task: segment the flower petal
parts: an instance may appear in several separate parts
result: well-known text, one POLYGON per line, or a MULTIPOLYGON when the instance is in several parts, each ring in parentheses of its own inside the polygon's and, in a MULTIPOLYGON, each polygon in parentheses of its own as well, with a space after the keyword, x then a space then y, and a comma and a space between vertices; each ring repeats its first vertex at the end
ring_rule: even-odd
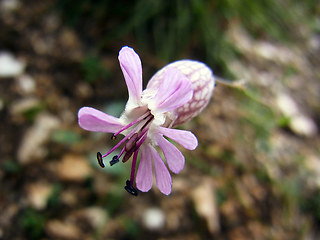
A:
POLYGON ((192 132, 184 130, 174 129, 159 127, 158 129, 159 133, 163 134, 164 135, 173 140, 181 145, 185 148, 190 150, 194 150, 197 146, 198 145, 198 141, 196 137, 192 132))
POLYGON ((185 160, 185 159, 182 153, 171 143, 162 136, 163 135, 158 134, 156 137, 156 140, 159 146, 164 154, 166 160, 169 168, 172 172, 177 173, 178 173, 184 168, 185 160))
POLYGON ((152 156, 148 148, 144 146, 141 146, 141 156, 139 166, 137 171, 136 180, 136 184, 137 188, 141 191, 146 192, 150 190, 152 186, 152 162, 151 160, 152 156))
POLYGON ((127 102, 132 102, 136 104, 138 103, 141 96, 142 90, 142 67, 140 58, 138 55, 132 48, 125 46, 120 50, 118 58, 120 63, 120 66, 122 70, 126 83, 128 89, 129 97, 129 101, 127 102))
POLYGON ((154 165, 155 174, 156 184, 160 191, 164 194, 169 195, 171 192, 172 185, 172 181, 171 176, 161 157, 157 151, 150 145, 147 146, 147 147, 151 154, 154 165))
POLYGON ((192 85, 188 78, 181 73, 177 68, 167 67, 164 73, 163 80, 159 87, 158 91, 154 97, 154 101, 157 102, 157 109, 164 111, 170 111, 175 109, 185 104, 192 98, 193 94, 193 90, 192 85))
POLYGON ((96 109, 89 107, 82 107, 78 112, 78 122, 80 127, 86 130, 91 131, 100 132, 113 133, 119 131, 123 126, 120 121, 119 119, 104 113, 96 109))

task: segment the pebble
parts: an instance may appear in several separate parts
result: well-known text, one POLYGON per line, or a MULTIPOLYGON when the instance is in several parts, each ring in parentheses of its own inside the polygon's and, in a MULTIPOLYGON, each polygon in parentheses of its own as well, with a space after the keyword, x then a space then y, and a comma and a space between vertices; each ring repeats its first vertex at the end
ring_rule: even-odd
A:
POLYGON ((166 218, 164 212, 159 208, 149 208, 145 210, 142 216, 142 220, 143 224, 147 229, 152 230, 158 230, 164 227, 166 218))
POLYGON ((64 190, 61 194, 61 201, 65 204, 69 206, 73 206, 77 204, 78 203, 80 199, 78 197, 77 192, 76 194, 75 190, 71 189, 68 189, 64 190))
POLYGON ((314 121, 310 118, 306 116, 302 115, 298 115, 291 119, 290 124, 289 124, 292 131, 299 135, 307 137, 311 137, 316 135, 318 131, 317 127, 314 121))
POLYGON ((316 125, 314 121, 309 117, 303 114, 294 100, 288 95, 284 93, 282 93, 277 96, 276 101, 278 107, 282 114, 287 117, 290 118, 289 126, 292 131, 298 135, 307 137, 311 137, 317 134, 318 130, 316 125))
POLYGON ((22 139, 22 141, 18 150, 18 161, 22 164, 27 164, 44 158, 47 154, 47 150, 44 145, 48 141, 50 137, 51 132, 59 127, 60 123, 59 119, 52 115, 45 113, 40 113, 37 117, 33 125, 27 130, 22 139))
POLYGON ((17 78, 17 82, 18 88, 21 92, 21 93, 26 94, 31 94, 35 92, 36 84, 34 79, 29 75, 23 74, 17 78))
POLYGON ((17 10, 20 6, 20 1, 18 0, 3 0, 0 3, 1 5, 1 9, 5 12, 11 12, 17 10))
POLYGON ((79 218, 83 218, 87 220, 90 224, 90 225, 96 229, 98 229, 104 226, 107 220, 107 215, 105 209, 104 209, 100 207, 87 207, 89 208, 82 209, 76 212, 75 216, 79 218))
POLYGON ((276 103, 279 109, 282 113, 283 114, 288 117, 292 117, 299 114, 299 110, 297 105, 295 101, 294 101, 292 97, 284 93, 279 93, 276 99, 276 103))
POLYGON ((24 70, 25 68, 25 63, 15 58, 11 53, 5 52, 0 52, 0 78, 13 77, 20 75, 24 70))
POLYGON ((197 214, 204 219, 207 225, 208 230, 213 234, 219 232, 220 228, 220 224, 218 212, 218 209, 215 198, 215 194, 213 182, 209 179, 205 179, 197 188, 192 191, 191 196, 193 200, 197 214))
POLYGON ((315 155, 309 155, 311 156, 307 156, 305 160, 305 166, 308 173, 306 177, 308 184, 312 186, 310 187, 315 187, 319 189, 320 189, 320 157, 315 155))
POLYGON ((28 200, 31 206, 38 210, 40 210, 44 209, 47 205, 47 201, 50 195, 52 190, 52 186, 49 184, 41 182, 37 182, 37 183, 28 184, 27 189, 28 200))
POLYGON ((27 97, 29 98, 24 98, 16 101, 11 104, 10 110, 12 115, 15 116, 20 115, 28 111, 29 110, 39 107, 41 104, 39 99, 32 97, 27 97))
POLYGON ((75 223, 70 222, 66 221, 63 222, 59 220, 50 220, 46 225, 46 231, 50 237, 53 237, 53 239, 71 239, 69 240, 77 239, 81 239, 81 232, 75 223))
POLYGON ((58 175, 62 180, 79 182, 84 180, 89 176, 92 174, 92 170, 87 159, 86 158, 79 155, 70 154, 66 154, 68 155, 63 156, 62 160, 59 162, 57 170, 58 175))

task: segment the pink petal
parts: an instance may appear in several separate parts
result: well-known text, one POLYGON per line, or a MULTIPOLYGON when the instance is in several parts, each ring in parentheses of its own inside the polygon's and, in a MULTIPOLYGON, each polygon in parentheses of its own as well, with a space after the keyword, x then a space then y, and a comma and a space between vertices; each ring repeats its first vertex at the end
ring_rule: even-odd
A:
POLYGON ((195 135, 189 131, 183 130, 166 128, 162 127, 159 127, 158 129, 159 133, 163 134, 164 135, 173 140, 181 145, 185 148, 190 150, 194 150, 197 146, 198 145, 198 141, 195 135))
POLYGON ((185 104, 192 98, 193 94, 193 90, 192 85, 188 78, 181 73, 177 68, 167 67, 164 74, 163 80, 160 85, 158 91, 153 99, 158 103, 157 108, 164 111, 170 111, 175 109, 185 104))
POLYGON ((164 194, 169 195, 171 192, 172 185, 172 181, 171 176, 167 168, 164 163, 159 154, 153 147, 149 145, 148 148, 152 156, 152 158, 154 165, 155 174, 156 184, 160 191, 164 194))
POLYGON ((172 172, 177 173, 179 173, 183 168, 185 163, 185 159, 182 153, 171 143, 162 136, 159 134, 158 136, 157 134, 156 140, 159 146, 164 154, 166 160, 169 168, 172 172))
POLYGON ((140 99, 142 91, 142 67, 140 58, 138 55, 132 48, 125 46, 120 50, 118 58, 120 63, 120 66, 122 70, 126 83, 128 89, 129 97, 129 101, 133 101, 134 103, 138 103, 140 99))
POLYGON ((137 171, 136 180, 136 184, 137 188, 141 191, 146 192, 150 190, 152 186, 152 162, 151 160, 152 156, 148 147, 144 146, 141 146, 141 156, 139 166, 137 171))
POLYGON ((113 133, 119 131, 123 126, 120 121, 119 119, 104 113, 100 111, 90 107, 82 107, 78 112, 78 122, 80 127, 86 130, 91 131, 100 132, 113 133))

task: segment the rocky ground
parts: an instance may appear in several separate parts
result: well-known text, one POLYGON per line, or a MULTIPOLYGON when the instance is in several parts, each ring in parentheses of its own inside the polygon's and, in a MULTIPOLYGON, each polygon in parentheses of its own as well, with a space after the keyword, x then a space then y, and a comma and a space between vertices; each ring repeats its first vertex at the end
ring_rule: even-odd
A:
MULTIPOLYGON (((83 39, 81 34, 65 24, 59 15, 51 7, 54 1, 1 1, 0 14, 0 166, 0 239, 228 239, 318 239, 320 218, 320 137, 319 133, 320 109, 319 59, 320 39, 316 33, 308 29, 303 32, 304 37, 289 46, 282 43, 254 39, 236 22, 231 24, 227 31, 228 40, 234 42, 240 57, 227 59, 229 71, 238 78, 232 82, 222 79, 218 82, 211 102, 201 115, 182 127, 193 131, 199 140, 199 147, 193 152, 182 150, 187 159, 185 169, 178 175, 173 175, 173 190, 171 196, 164 196, 155 188, 134 198, 122 189, 129 173, 129 164, 116 165, 112 168, 101 169, 96 162, 95 155, 97 151, 105 152, 112 145, 109 134, 93 134, 80 129, 77 123, 77 110, 83 106, 92 106, 118 115, 126 99, 127 93, 116 55, 124 43, 113 43, 106 52, 100 54, 99 62, 91 53, 90 43, 83 39)), ((154 71, 165 64, 154 56, 137 50, 143 62, 145 80, 150 78, 154 71)))

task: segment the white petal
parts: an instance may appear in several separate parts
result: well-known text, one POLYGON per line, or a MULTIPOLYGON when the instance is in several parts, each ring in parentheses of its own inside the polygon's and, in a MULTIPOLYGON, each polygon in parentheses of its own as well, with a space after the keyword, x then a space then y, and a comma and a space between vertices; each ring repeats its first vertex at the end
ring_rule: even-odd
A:
POLYGON ((152 156, 152 158, 154 165, 155 174, 156 184, 160 191, 165 194, 168 195, 171 193, 172 183, 171 175, 170 174, 167 168, 164 163, 159 154, 153 147, 149 145, 148 148, 152 156))
POLYGON ((118 58, 120 63, 120 66, 122 70, 127 86, 129 95, 129 100, 128 102, 136 105, 140 101, 142 90, 142 67, 140 58, 138 55, 132 48, 125 46, 120 50, 118 58))
POLYGON ((164 154, 166 160, 169 168, 172 172, 177 173, 179 173, 183 168, 185 163, 185 159, 182 153, 171 143, 162 136, 159 133, 156 138, 157 143, 161 149, 164 154))
POLYGON ((198 145, 198 141, 195 135, 189 131, 183 130, 166 128, 162 127, 159 127, 158 129, 159 133, 163 134, 164 135, 173 140, 181 145, 185 148, 190 150, 194 150, 198 145))
POLYGON ((119 119, 104 113, 96 109, 89 107, 82 107, 78 112, 78 118, 79 126, 84 129, 90 131, 100 132, 113 133, 119 131, 123 126, 120 121, 119 119))
POLYGON ((164 111, 171 111, 185 104, 192 98, 193 94, 193 90, 192 85, 188 78, 181 73, 178 69, 169 67, 165 70, 163 79, 155 96, 154 100, 157 104, 157 109, 164 111))
POLYGON ((152 186, 152 159, 151 161, 152 156, 148 146, 141 146, 141 157, 136 177, 136 184, 137 188, 141 191, 146 192, 150 190, 152 186))

